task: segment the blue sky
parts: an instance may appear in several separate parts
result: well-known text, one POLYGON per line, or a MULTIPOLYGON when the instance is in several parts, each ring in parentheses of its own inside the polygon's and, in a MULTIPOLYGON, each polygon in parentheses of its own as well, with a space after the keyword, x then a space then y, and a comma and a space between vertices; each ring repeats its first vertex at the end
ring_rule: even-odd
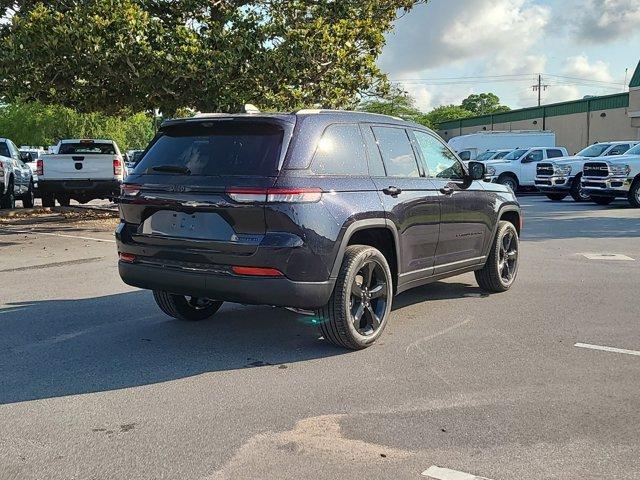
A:
POLYGON ((629 78, 640 60, 640 0, 432 0, 426 5, 418 5, 414 10, 397 21, 395 31, 388 35, 387 44, 378 64, 414 97, 419 108, 425 111, 442 104, 458 103, 469 94, 491 91, 497 93, 505 103, 513 108, 533 106, 537 103, 537 93, 530 88, 537 80, 537 73, 543 73, 543 83, 550 86, 543 93, 543 104, 581 98, 585 95, 599 95, 620 92, 624 89, 625 68, 629 69, 629 78))

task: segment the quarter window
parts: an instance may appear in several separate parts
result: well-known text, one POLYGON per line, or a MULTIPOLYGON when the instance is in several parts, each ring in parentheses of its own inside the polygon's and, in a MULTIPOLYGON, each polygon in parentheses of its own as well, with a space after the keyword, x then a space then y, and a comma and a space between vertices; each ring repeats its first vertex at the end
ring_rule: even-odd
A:
POLYGON ((631 146, 628 144, 621 144, 613 147, 607 154, 607 156, 612 156, 625 154, 624 153, 629 150, 631 146))
POLYGON ((406 131, 400 128, 378 127, 372 127, 373 131, 386 168, 387 175, 391 177, 420 177, 420 173, 415 155, 406 131))
POLYGON ((11 154, 8 147, 7 143, 3 142, 0 142, 0 156, 4 157, 11 158, 11 154))
POLYGON ((450 149, 442 142, 433 136, 424 132, 414 131, 420 149, 427 166, 429 178, 446 179, 462 179, 464 175, 464 170, 462 166, 450 149))
POLYGON ((328 127, 319 141, 312 166, 313 173, 324 175, 368 175, 365 145, 358 124, 336 124, 328 127))
POLYGON ((558 158, 563 156, 563 152, 561 150, 553 149, 549 149, 551 150, 547 150, 547 157, 550 158, 558 158))

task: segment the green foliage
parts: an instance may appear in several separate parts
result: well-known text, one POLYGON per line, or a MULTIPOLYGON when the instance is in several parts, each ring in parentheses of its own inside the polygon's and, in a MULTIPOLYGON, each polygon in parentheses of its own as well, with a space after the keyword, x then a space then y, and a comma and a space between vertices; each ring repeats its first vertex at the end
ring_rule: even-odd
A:
POLYGON ((245 103, 253 103, 265 110, 288 110, 303 106, 352 107, 357 104, 358 94, 364 91, 389 92, 389 81, 375 64, 398 12, 406 12, 422 0, 254 0, 182 0, 54 0, 45 2, 30 0, 0 0, 0 16, 12 10, 12 22, 0 26, 0 49, 3 53, 0 72, 0 97, 12 102, 18 99, 64 105, 83 112, 99 111, 119 114, 126 111, 149 111, 157 108, 170 116, 183 107, 202 111, 237 111, 245 103))
POLYGON ((122 150, 145 147, 154 135, 153 119, 141 113, 130 116, 126 118, 114 117, 98 113, 80 114, 69 108, 57 105, 45 105, 35 102, 28 103, 13 103, 0 108, 0 136, 12 139, 18 145, 48 146, 56 144, 60 139, 69 138, 98 138, 115 140, 122 150))
POLYGON ((454 120, 473 116, 473 113, 457 105, 445 105, 437 107, 427 114, 427 117, 433 126, 445 121, 454 120))
POLYGON ((405 92, 395 89, 389 95, 382 99, 368 100, 363 102, 358 106, 358 110, 374 113, 398 117, 430 127, 432 124, 428 118, 428 116, 415 107, 415 103, 413 98, 405 92))
POLYGON ((510 111, 510 107, 506 106, 500 105, 500 100, 498 96, 492 93, 482 93, 480 94, 475 94, 469 95, 466 99, 462 101, 461 107, 475 115, 488 115, 496 113, 500 113, 510 111))

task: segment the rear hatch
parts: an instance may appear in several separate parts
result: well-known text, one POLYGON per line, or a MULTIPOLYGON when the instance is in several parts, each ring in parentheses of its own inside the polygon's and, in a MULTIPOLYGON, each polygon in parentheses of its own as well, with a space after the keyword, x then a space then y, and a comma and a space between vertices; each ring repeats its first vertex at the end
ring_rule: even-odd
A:
POLYGON ((90 140, 84 140, 77 143, 64 143, 60 145, 59 153, 55 155, 43 155, 43 179, 50 180, 112 180, 117 177, 116 171, 122 168, 121 159, 112 143, 95 143, 90 140))
POLYGON ((190 251, 192 262, 215 261, 215 254, 249 255, 256 251, 266 232, 264 203, 250 201, 263 195, 275 184, 294 124, 280 119, 240 119, 186 121, 164 125, 124 185, 120 205, 121 216, 125 223, 123 239, 148 248, 142 254, 167 258, 184 259, 190 251))

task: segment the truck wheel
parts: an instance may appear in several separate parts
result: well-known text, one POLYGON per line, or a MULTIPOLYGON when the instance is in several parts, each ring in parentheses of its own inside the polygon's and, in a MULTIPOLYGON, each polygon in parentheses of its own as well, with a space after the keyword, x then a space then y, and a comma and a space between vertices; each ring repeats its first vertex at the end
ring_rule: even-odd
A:
POLYGON ((201 321, 211 318, 219 309, 224 302, 204 298, 188 297, 168 293, 160 291, 153 291, 154 298, 157 304, 163 312, 169 316, 179 320, 188 321, 201 321))
POLYGON ((53 193, 43 193, 42 196, 42 206, 46 208, 53 208, 55 205, 55 197, 53 193))
POLYGON ((547 198, 548 198, 553 201, 560 201, 564 200, 565 197, 566 199, 567 194, 557 193, 552 193, 550 194, 546 194, 547 198))
POLYGON ((33 183, 31 182, 29 186, 28 192, 26 193, 22 199, 23 204, 23 208, 33 208, 35 201, 35 193, 33 183))
POLYGON ((591 200, 596 203, 596 204, 605 206, 610 204, 615 200, 614 197, 593 196, 592 195, 591 200))
POLYGON ((518 188, 518 181, 513 175, 509 174, 502 174, 498 179, 498 183, 502 185, 504 185, 508 187, 514 192, 516 192, 518 188))
POLYGON ((512 223, 505 221, 500 221, 498 228, 489 256, 485 265, 482 269, 475 272, 475 276, 480 288, 486 291, 494 293, 504 292, 510 289, 516 278, 518 270, 519 239, 517 231, 515 227, 512 223))
POLYGON ((15 209, 15 194, 13 180, 10 180, 7 187, 7 191, 0 199, 0 208, 5 209, 15 209))
POLYGON ((583 190, 581 184, 581 175, 577 175, 573 182, 570 190, 570 194, 574 201, 579 202, 584 202, 590 200, 590 195, 583 190))
POLYGON ((628 196, 628 200, 632 207, 636 208, 640 208, 640 178, 636 178, 631 187, 628 196))
POLYGON ((380 251, 372 247, 359 245, 354 245, 347 248, 333 292, 327 305, 317 311, 317 323, 324 338, 335 345, 354 350, 363 349, 372 345, 381 335, 386 325, 391 309, 393 293, 392 275, 387 261, 380 251))
POLYGON ((66 207, 70 206, 70 200, 71 202, 70 196, 66 195, 61 195, 56 197, 57 200, 60 205, 66 207))

